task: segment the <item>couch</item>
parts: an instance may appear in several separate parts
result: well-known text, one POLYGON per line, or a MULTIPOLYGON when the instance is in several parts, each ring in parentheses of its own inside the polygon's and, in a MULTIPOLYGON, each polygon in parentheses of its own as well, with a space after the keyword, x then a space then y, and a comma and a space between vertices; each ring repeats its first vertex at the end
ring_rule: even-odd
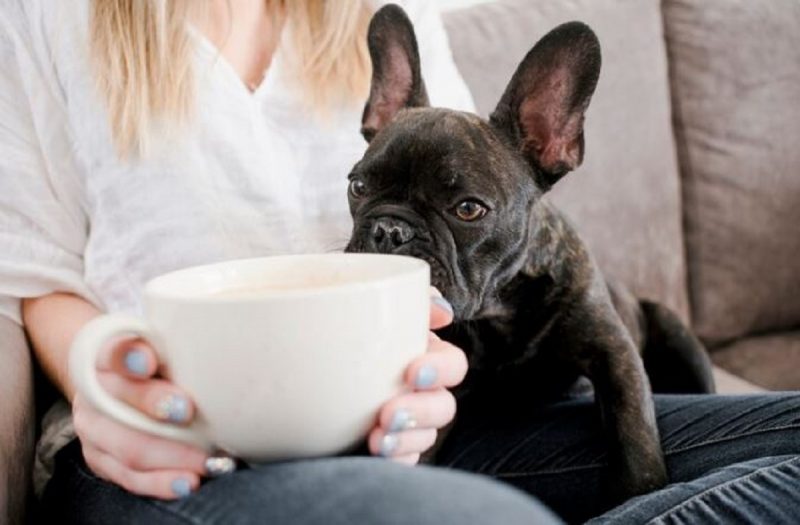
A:
MULTIPOLYGON (((603 71, 586 122, 587 151, 584 165, 557 185, 550 197, 572 218, 607 274, 626 283, 638 295, 666 303, 690 324, 712 353, 721 392, 800 388, 800 50, 800 1, 787 0, 503 0, 447 12, 444 17, 457 64, 474 94, 479 113, 488 116, 518 62, 534 42, 555 25, 573 19, 583 20, 597 31, 603 50, 603 71)), ((28 494, 34 430, 33 379, 27 346, 21 329, 0 317, 0 524, 19 521, 28 494)))

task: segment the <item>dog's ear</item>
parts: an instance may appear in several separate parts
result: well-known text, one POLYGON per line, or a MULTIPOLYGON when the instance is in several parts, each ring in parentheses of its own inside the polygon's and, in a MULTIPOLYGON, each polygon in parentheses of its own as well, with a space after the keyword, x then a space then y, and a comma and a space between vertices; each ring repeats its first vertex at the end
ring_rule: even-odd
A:
POLYGON ((597 37, 589 27, 579 22, 570 22, 556 28, 542 38, 523 59, 491 117, 490 122, 507 135, 534 167, 542 185, 547 189, 582 162, 584 151, 583 125, 584 115, 596 86, 601 66, 600 46, 597 37))
POLYGON ((368 142, 393 119, 397 112, 406 107, 420 107, 428 105, 428 99, 421 75, 419 54, 413 26, 403 9, 393 4, 388 4, 375 13, 370 23, 368 31, 368 46, 372 64, 372 78, 369 98, 363 111, 361 133, 368 142))

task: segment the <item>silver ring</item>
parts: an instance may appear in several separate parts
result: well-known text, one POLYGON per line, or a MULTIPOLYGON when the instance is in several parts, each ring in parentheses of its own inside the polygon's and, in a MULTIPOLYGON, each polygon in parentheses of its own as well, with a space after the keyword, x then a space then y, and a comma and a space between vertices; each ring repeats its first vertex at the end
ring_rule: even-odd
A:
POLYGON ((236 463, 232 458, 224 456, 213 456, 207 458, 204 464, 207 476, 212 478, 232 473, 236 470, 236 463))

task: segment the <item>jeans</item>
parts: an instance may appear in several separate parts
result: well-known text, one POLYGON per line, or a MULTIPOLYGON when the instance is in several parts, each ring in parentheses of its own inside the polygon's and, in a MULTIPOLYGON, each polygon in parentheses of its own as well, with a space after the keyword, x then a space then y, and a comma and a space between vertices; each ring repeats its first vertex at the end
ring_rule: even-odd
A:
POLYGON ((277 463, 245 469, 204 483, 197 492, 181 500, 166 502, 133 496, 117 486, 101 480, 90 473, 81 458, 79 443, 75 441, 59 452, 55 476, 48 484, 41 506, 44 512, 40 522, 51 524, 106 524, 115 525, 208 524, 231 525, 258 524, 348 525, 369 524, 474 524, 499 523, 512 525, 533 524, 551 525, 559 522, 548 510, 523 493, 488 478, 429 467, 412 467, 370 457, 346 457, 277 463))
POLYGON ((55 476, 48 486, 41 506, 61 523, 274 523, 323 524, 354 523, 474 524, 558 523, 538 501, 569 522, 637 524, 736 523, 794 524, 800 522, 800 394, 772 393, 746 396, 655 396, 656 411, 671 482, 665 489, 634 498, 613 509, 603 490, 606 455, 599 420, 590 398, 574 399, 544 406, 514 407, 514 418, 491 413, 457 422, 439 456, 440 467, 404 467, 378 459, 349 457, 279 463, 248 469, 205 483, 200 490, 182 501, 162 502, 136 497, 93 476, 82 461, 77 441, 59 453, 55 476))

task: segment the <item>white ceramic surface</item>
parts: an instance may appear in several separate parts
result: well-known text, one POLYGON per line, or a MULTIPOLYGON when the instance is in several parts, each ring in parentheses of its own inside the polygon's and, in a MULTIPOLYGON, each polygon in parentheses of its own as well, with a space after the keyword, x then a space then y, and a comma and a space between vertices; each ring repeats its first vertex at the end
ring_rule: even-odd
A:
POLYGON ((356 444, 373 425, 378 408, 402 389, 402 377, 406 366, 426 349, 429 313, 429 266, 421 260, 398 256, 366 254, 329 254, 272 257, 234 261, 182 270, 154 278, 145 288, 145 320, 120 314, 105 315, 89 323, 76 337, 70 356, 70 371, 77 388, 99 409, 126 424, 151 433, 191 442, 211 451, 219 449, 247 460, 255 461, 334 454, 356 444), (98 353, 112 338, 138 334, 152 343, 166 366, 168 376, 191 395, 198 409, 196 421, 187 428, 156 422, 106 393, 97 382, 95 363, 98 353), (257 287, 261 290, 251 294, 225 294, 225 290, 257 287), (277 283, 275 289, 263 289, 265 283, 277 283))

